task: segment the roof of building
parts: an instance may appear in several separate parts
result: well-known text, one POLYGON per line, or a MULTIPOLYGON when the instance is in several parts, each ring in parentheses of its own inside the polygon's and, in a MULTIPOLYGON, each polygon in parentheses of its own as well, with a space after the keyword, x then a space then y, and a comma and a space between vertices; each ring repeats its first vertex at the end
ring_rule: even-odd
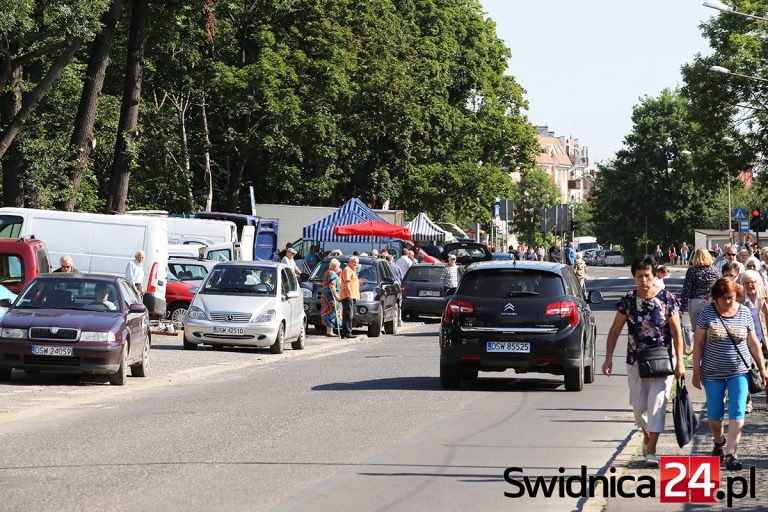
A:
POLYGON ((535 160, 537 164, 544 165, 558 165, 571 167, 572 163, 567 153, 565 148, 559 138, 546 136, 536 136, 539 142, 545 152, 540 154, 536 155, 535 160))

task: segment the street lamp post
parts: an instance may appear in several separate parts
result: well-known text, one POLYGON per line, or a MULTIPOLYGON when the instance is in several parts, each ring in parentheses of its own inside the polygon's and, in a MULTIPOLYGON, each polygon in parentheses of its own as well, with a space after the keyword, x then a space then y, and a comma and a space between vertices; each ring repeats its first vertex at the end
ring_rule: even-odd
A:
POLYGON ((768 79, 763 78, 751 75, 743 74, 732 71, 730 69, 720 66, 712 66, 708 69, 711 71, 720 73, 749 79, 764 82, 768 82, 768 79))
POLYGON ((719 1, 705 1, 702 5, 725 13, 741 16, 746 18, 764 21, 768 21, 768 18, 762 17, 755 15, 750 14, 736 11, 730 6, 719 1))

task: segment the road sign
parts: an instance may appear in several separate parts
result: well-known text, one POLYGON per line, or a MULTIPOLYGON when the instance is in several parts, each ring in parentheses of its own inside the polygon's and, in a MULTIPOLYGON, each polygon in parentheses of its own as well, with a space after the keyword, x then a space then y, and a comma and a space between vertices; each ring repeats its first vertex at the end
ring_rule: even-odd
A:
POLYGON ((747 221, 740 221, 739 224, 739 232, 749 232, 750 230, 749 222, 747 221))
POLYGON ((734 208, 733 211, 733 219, 737 221, 742 221, 747 220, 747 212, 746 208, 734 208))

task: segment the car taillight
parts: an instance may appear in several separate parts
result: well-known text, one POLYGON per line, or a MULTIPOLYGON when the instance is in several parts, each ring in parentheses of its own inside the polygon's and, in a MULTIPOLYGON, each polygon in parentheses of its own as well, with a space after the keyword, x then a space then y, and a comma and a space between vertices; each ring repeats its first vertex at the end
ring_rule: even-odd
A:
POLYGON ((556 316, 562 318, 567 318, 569 322, 569 327, 575 327, 579 322, 579 316, 575 304, 571 302, 557 302, 548 305, 545 312, 545 316, 556 316))
POLYGON ((444 319, 445 323, 450 323, 452 315, 465 314, 469 314, 474 313, 474 306, 470 303, 466 301, 457 299, 451 299, 447 304, 444 313, 444 319))
POLYGON ((406 286, 403 284, 401 284, 401 296, 406 296, 407 294, 406 290, 406 286))
POLYGON ((156 261, 152 266, 150 272, 148 280, 147 289, 147 293, 152 293, 156 292, 157 278, 157 272, 158 264, 156 261))

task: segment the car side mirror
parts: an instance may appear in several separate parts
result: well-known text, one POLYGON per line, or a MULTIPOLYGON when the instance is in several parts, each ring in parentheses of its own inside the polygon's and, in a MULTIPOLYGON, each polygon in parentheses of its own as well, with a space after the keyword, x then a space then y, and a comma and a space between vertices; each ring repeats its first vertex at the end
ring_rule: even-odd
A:
POLYGON ((129 312, 132 313, 145 313, 147 312, 147 308, 144 304, 138 303, 134 303, 129 306, 129 312))
POLYGON ((0 299, 0 307, 4 307, 7 308, 11 307, 12 303, 11 299, 6 298, 4 299, 0 299))
POLYGON ((286 297, 290 299, 291 298, 296 298, 301 296, 300 292, 298 291, 289 291, 286 293, 286 297))
POLYGON ((590 304, 598 304, 602 303, 604 299, 603 298, 602 293, 598 290, 593 290, 588 293, 588 299, 587 299, 590 304))
POLYGON ((304 272, 302 273, 301 273, 299 277, 299 281, 303 283, 308 281, 310 276, 308 273, 304 272))

